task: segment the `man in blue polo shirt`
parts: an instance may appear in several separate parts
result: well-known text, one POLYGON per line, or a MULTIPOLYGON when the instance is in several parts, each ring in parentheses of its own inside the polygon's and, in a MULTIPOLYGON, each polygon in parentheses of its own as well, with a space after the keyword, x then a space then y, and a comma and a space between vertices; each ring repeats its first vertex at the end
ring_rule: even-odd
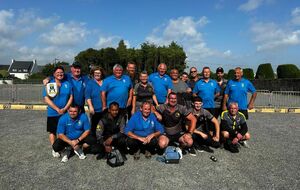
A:
MULTIPOLYGON (((73 103, 74 103, 80 107, 81 111, 81 112, 85 112, 84 108, 85 102, 85 89, 89 79, 87 75, 82 75, 81 71, 81 67, 80 63, 76 62, 74 62, 71 66, 71 72, 66 74, 65 73, 64 79, 68 81, 73 87, 72 92, 73 90, 73 103)), ((51 78, 52 77, 47 77, 47 78, 43 80, 43 84, 46 85, 49 81, 51 78)))
POLYGON ((213 115, 214 115, 215 107, 214 101, 215 97, 219 96, 220 92, 220 88, 216 81, 212 79, 210 79, 210 76, 211 72, 209 67, 204 67, 202 71, 203 77, 203 78, 198 81, 195 85, 194 89, 193 90, 193 96, 195 97, 199 96, 203 101, 203 105, 202 107, 207 110, 213 115))
POLYGON ((172 91, 173 87, 172 81, 170 77, 166 74, 167 68, 166 64, 165 63, 161 63, 160 65, 159 63, 157 70, 159 71, 155 73, 152 73, 149 77, 149 82, 152 83, 153 88, 159 104, 162 104, 167 103, 167 98, 166 98, 171 91, 172 91))
POLYGON ((81 148, 86 148, 95 143, 96 139, 95 139, 90 135, 90 125, 88 117, 85 113, 80 113, 79 107, 75 105, 71 105, 69 109, 68 108, 68 113, 64 114, 59 120, 57 130, 58 137, 52 146, 54 151, 58 152, 62 151, 67 154, 62 157, 62 162, 67 162, 70 155, 70 149, 64 150, 66 146, 67 147, 71 147, 77 155, 78 155, 79 159, 85 159, 86 157, 83 152, 81 148))
POLYGON ((242 77, 243 76, 243 72, 241 68, 237 67, 236 69, 235 67, 235 79, 228 81, 224 94, 223 107, 222 105, 224 112, 227 108, 227 104, 228 105, 232 102, 236 102, 239 106, 239 111, 245 115, 246 119, 248 119, 248 108, 249 110, 253 109, 255 100, 257 95, 256 90, 252 83, 248 80, 242 77), (247 98, 247 94, 249 91, 252 95, 248 104, 247 98))
POLYGON ((121 65, 117 64, 113 66, 113 75, 110 76, 104 79, 102 89, 104 90, 101 92, 102 104, 102 110, 105 110, 109 104, 113 102, 117 102, 119 104, 120 110, 121 111, 126 113, 126 108, 131 104, 133 93, 133 88, 131 80, 129 76, 125 75, 123 75, 123 68, 121 65))
POLYGON ((143 102, 142 107, 141 105, 141 110, 135 113, 131 118, 126 126, 124 130, 124 133, 129 137, 127 141, 127 144, 129 148, 130 152, 135 153, 134 158, 135 160, 139 159, 139 154, 141 149, 145 149, 145 156, 146 158, 150 158, 153 153, 155 152, 155 148, 158 148, 158 142, 157 138, 162 134, 164 133, 164 131, 163 127, 158 121, 156 117, 152 112, 151 114, 151 103, 147 102, 143 102))

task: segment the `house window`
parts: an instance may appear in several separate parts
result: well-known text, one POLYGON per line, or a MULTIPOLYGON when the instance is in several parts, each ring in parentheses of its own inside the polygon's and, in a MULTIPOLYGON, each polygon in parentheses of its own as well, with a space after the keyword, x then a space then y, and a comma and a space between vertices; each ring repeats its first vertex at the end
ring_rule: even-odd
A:
POLYGON ((17 69, 12 69, 13 72, 17 72, 17 69))
POLYGON ((23 72, 28 72, 28 70, 27 69, 23 69, 23 72))

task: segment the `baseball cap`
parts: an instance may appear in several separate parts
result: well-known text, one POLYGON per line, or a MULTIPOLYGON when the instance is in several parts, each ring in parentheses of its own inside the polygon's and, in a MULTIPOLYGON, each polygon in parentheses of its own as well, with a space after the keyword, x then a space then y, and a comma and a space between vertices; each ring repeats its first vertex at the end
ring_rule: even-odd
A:
POLYGON ((216 70, 216 74, 217 73, 219 72, 224 73, 224 71, 222 67, 218 67, 216 70))
POLYGON ((81 68, 81 66, 79 62, 74 62, 71 66, 75 68, 81 68))

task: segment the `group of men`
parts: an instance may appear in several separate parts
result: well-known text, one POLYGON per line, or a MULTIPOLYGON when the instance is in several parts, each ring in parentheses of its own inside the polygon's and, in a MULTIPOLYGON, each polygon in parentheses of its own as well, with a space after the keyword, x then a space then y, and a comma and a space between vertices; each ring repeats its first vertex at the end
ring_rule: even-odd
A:
MULTIPOLYGON (((179 146, 184 153, 196 154, 195 150, 213 152, 210 147, 217 148, 221 146, 233 153, 239 152, 238 144, 246 145, 245 141, 250 139, 246 121, 248 117, 247 109, 252 109, 256 96, 256 91, 251 82, 243 78, 242 68, 235 68, 235 78, 228 81, 224 79, 224 70, 220 67, 216 69, 217 81, 210 78, 211 72, 209 67, 204 67, 202 71, 202 78, 200 78, 195 67, 190 68, 189 80, 184 72, 180 78, 177 68, 170 71, 171 78, 167 73, 167 66, 163 63, 159 64, 156 72, 149 75, 145 89, 139 88, 141 92, 145 94, 146 90, 152 91, 151 98, 155 95, 155 106, 152 101, 142 101, 139 109, 132 109, 133 96, 139 96, 134 87, 139 84, 138 77, 135 71, 135 65, 132 61, 127 64, 127 73, 123 75, 123 66, 116 64, 113 68, 113 75, 106 77, 101 85, 101 95, 102 111, 99 116, 97 128, 92 129, 88 118, 84 111, 85 95, 85 90, 88 80, 93 80, 81 74, 81 65, 75 62, 71 67, 71 73, 65 74, 64 80, 68 81, 72 89, 70 96, 74 97, 71 104, 66 107, 68 102, 63 103, 60 107, 67 108, 55 115, 57 122, 48 122, 54 120, 48 111, 47 130, 52 136, 58 134, 57 139, 50 142, 53 149, 52 153, 54 157, 63 157, 61 162, 67 162, 73 151, 81 159, 85 159, 85 151, 97 154, 100 159, 116 147, 123 154, 129 153, 134 155, 134 159, 138 160, 142 151, 147 159, 156 153, 162 154, 165 148, 170 145, 179 146), (247 92, 253 93, 248 105, 247 92), (49 128, 56 128, 49 132, 49 128)), ((58 85, 58 93, 55 98, 50 98, 45 91, 43 95, 48 106, 48 110, 54 107, 54 102, 59 102, 60 97, 59 90, 62 86, 58 85)), ((43 81, 45 85, 51 80, 51 76, 43 81)))

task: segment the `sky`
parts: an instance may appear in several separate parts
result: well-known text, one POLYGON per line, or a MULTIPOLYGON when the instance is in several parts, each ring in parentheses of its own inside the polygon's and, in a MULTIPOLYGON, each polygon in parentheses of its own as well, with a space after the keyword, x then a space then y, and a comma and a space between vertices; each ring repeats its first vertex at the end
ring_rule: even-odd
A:
POLYGON ((204 66, 208 66, 213 70, 221 66, 227 71, 238 66, 256 70, 259 64, 266 63, 271 63, 275 72, 278 65, 283 64, 296 64, 300 69, 300 0, 294 0, 165 0, 49 0, 43 1, 23 0, 0 0, 0 64, 10 64, 12 59, 19 60, 31 60, 36 59, 39 66, 54 62, 56 60, 72 63, 79 52, 90 48, 99 49, 109 47, 117 47, 119 41, 123 38, 128 48, 140 48, 141 43, 148 42, 158 45, 168 45, 172 40, 182 46, 187 55, 186 63, 189 67, 194 66, 201 70, 204 66))

